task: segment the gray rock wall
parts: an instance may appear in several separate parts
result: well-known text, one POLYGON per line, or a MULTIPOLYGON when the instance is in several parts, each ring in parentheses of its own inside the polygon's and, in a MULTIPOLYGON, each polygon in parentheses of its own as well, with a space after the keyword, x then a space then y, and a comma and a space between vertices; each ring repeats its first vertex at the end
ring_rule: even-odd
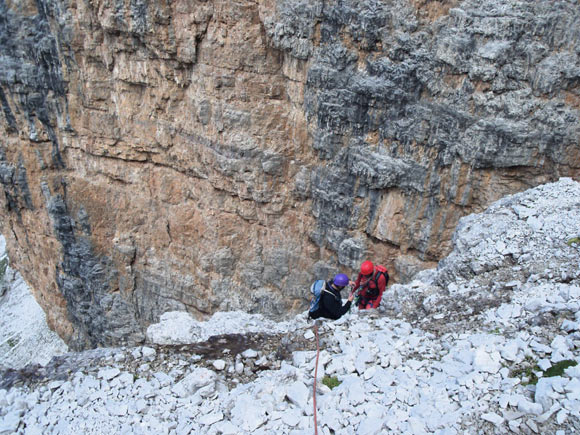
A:
MULTIPOLYGON (((304 108, 312 127, 313 143, 321 162, 312 174, 314 211, 320 225, 313 238, 317 243, 332 245, 333 233, 340 229, 346 233, 358 230, 398 245, 408 244, 424 258, 441 255, 440 242, 447 246, 447 236, 439 237, 436 218, 455 204, 468 209, 479 206, 496 197, 495 186, 481 181, 490 170, 512 190, 522 190, 510 169, 519 169, 523 184, 536 182, 543 177, 550 179, 562 174, 578 176, 580 48, 580 9, 576 1, 547 2, 477 1, 452 2, 455 6, 436 20, 422 19, 422 11, 407 1, 354 1, 308 2, 308 8, 300 2, 278 2, 278 19, 266 24, 268 35, 277 47, 297 57, 309 59, 304 108), (393 188, 401 189, 408 198, 402 212, 407 223, 406 243, 391 237, 382 237, 376 230, 378 201, 372 200, 374 193, 385 196, 393 188), (352 205, 357 196, 368 199, 368 212, 357 215, 352 205), (410 204, 414 201, 424 202, 425 206, 419 214, 410 204), (532 168, 532 178, 523 168, 532 168)), ((442 6, 451 2, 431 2, 442 6)))

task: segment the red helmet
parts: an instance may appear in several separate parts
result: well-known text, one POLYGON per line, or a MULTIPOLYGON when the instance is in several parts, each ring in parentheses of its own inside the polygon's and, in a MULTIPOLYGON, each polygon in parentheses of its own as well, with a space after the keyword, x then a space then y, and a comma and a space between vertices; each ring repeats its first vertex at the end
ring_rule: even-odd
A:
POLYGON ((363 275, 368 275, 372 273, 374 269, 374 266, 372 262, 370 261, 366 261, 362 263, 361 266, 360 270, 363 275))

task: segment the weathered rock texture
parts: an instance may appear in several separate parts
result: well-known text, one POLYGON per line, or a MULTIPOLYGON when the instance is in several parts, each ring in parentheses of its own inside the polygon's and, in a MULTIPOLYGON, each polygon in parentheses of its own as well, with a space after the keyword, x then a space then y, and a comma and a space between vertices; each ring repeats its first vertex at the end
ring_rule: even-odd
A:
POLYGON ((277 315, 304 305, 305 289, 314 276, 354 268, 366 257, 387 264, 394 279, 404 279, 449 252, 451 234, 459 218, 505 195, 563 176, 580 178, 580 8, 576 1, 470 1, 342 0, 193 1, 97 0, 85 3, 63 0, 0 1, 0 95, 2 127, 0 177, 4 192, 2 232, 6 235, 11 261, 31 284, 53 327, 74 347, 140 342, 145 327, 165 311, 185 309, 197 315, 234 308, 277 315))

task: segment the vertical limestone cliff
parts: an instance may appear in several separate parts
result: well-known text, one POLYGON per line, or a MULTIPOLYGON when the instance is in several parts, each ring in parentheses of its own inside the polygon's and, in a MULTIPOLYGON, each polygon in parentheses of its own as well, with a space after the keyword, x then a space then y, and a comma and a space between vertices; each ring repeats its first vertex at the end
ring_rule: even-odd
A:
POLYGON ((460 217, 479 210, 500 197, 565 175, 580 179, 580 8, 576 1, 533 1, 285 0, 239 1, 1 0, 0 5, 0 128, 0 181, 2 185, 2 233, 6 235, 11 261, 31 285, 51 324, 74 348, 140 342, 145 327, 165 311, 178 309, 201 315, 218 310, 243 309, 277 316, 303 307, 308 285, 315 275, 352 270, 367 257, 387 264, 394 279, 404 280, 420 268, 430 266, 449 251, 451 233, 460 217))

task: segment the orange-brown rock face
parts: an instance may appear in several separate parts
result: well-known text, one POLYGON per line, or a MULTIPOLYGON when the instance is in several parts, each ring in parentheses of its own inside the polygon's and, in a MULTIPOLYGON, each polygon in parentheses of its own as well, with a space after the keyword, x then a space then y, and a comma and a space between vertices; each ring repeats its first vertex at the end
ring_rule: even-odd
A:
POLYGON ((273 1, 76 2, 64 1, 10 1, 1 5, 0 101, 3 109, 0 178, 4 189, 2 231, 7 238, 11 260, 32 286, 53 327, 75 347, 142 341, 144 328, 166 310, 185 310, 201 316, 219 310, 241 309, 278 316, 303 307, 311 280, 340 271, 353 272, 366 257, 388 265, 393 279, 404 279, 449 252, 451 235, 459 218, 502 196, 562 176, 578 177, 578 58, 573 56, 578 36, 556 20, 579 18, 573 4, 551 10, 540 3, 505 6, 499 15, 474 2, 444 2, 426 12, 424 2, 299 2, 273 1), (536 45, 525 46, 527 30, 534 28, 536 45))

